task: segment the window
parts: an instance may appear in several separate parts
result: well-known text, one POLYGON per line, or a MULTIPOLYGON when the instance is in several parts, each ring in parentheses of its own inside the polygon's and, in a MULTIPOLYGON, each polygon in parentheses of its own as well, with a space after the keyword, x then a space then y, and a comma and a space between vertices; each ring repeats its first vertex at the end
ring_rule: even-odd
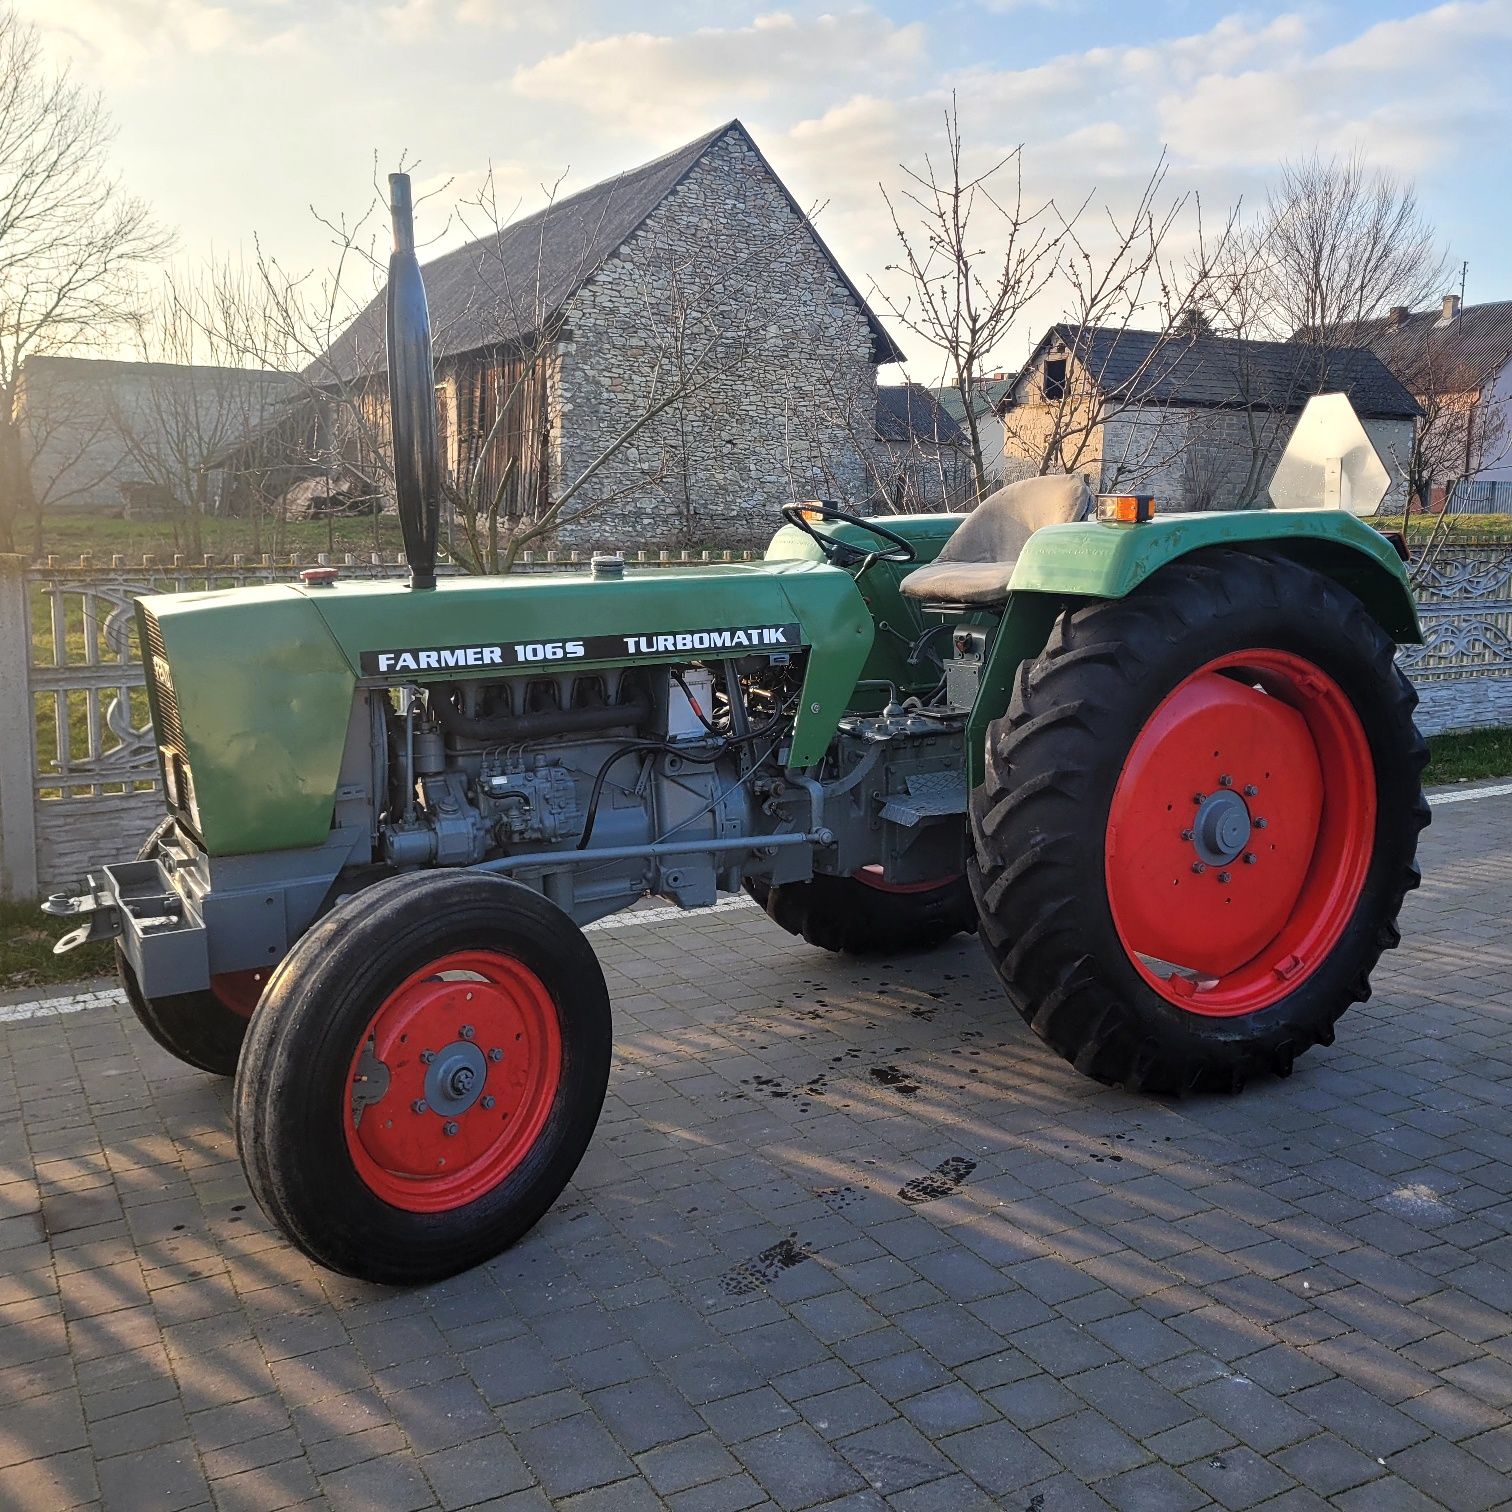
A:
POLYGON ((1066 384, 1067 358, 1046 359, 1043 367, 1042 384, 1043 398, 1048 401, 1058 401, 1064 397, 1066 384))

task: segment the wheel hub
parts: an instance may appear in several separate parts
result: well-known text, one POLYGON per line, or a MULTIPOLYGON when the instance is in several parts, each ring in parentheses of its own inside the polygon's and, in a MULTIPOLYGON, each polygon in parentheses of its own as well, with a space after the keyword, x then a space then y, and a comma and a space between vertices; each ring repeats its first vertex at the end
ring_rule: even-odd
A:
POLYGON ((1193 846, 1200 860, 1210 866, 1222 866, 1236 859, 1244 850, 1250 839, 1253 827, 1247 804, 1242 796, 1231 789, 1220 789, 1205 797, 1197 809, 1193 824, 1193 846))
POLYGON ((471 1108, 483 1091, 487 1072, 487 1064, 483 1051, 475 1044, 459 1039, 438 1052, 429 1066, 424 1083, 424 1099, 431 1111, 442 1117, 456 1116, 471 1108))
POLYGON ((400 984, 378 1005, 351 1070, 350 1107, 345 1122, 348 1149, 365 1184, 387 1202, 410 1211, 439 1212, 462 1206, 494 1188, 525 1158, 548 1119, 562 1074, 562 1044, 554 1003, 541 978, 515 957, 486 949, 444 954, 400 984))
POLYGON ((1370 863, 1374 815, 1372 753, 1351 699, 1316 664, 1292 652, 1260 647, 1227 653, 1198 668, 1163 699, 1132 740, 1109 806, 1105 873, 1114 927, 1137 972, 1160 996, 1190 1012, 1222 1017, 1253 1012, 1279 1001, 1322 961, 1348 922, 1370 863))

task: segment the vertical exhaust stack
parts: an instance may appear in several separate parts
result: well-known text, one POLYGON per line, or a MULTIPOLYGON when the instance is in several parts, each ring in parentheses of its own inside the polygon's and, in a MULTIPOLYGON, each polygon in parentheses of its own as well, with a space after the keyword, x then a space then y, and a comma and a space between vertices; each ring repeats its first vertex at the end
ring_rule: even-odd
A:
POLYGON ((440 480, 431 335, 425 290, 415 248, 410 177, 405 173, 392 173, 389 180, 394 242, 389 265, 386 336, 391 428, 397 505, 412 590, 435 589, 439 518, 440 480))

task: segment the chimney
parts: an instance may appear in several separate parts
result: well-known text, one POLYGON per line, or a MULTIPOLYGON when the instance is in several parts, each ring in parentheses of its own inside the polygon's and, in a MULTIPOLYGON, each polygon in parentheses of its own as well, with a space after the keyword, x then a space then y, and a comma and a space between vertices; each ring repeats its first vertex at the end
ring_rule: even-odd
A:
POLYGON ((1387 322, 1394 327, 1402 325, 1405 321, 1409 312, 1406 306, 1397 305, 1390 308, 1387 322))
POLYGON ((1446 294, 1443 298, 1441 315, 1438 325, 1447 325, 1460 316, 1460 297, 1456 294, 1446 294))

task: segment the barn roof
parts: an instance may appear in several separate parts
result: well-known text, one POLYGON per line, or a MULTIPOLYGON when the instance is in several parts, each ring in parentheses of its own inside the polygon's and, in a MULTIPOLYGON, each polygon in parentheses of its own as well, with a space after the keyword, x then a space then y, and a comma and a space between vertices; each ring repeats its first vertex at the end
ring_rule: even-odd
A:
MULTIPOLYGON (((1000 376, 976 380, 972 387, 974 412, 980 417, 994 414, 1011 392, 1015 380, 1009 377, 1000 376)), ((940 406, 964 429, 966 411, 959 392, 953 385, 945 385, 932 390, 940 406)))
MULTIPOLYGON (((437 357, 520 341, 531 335, 545 315, 558 310, 633 234, 715 144, 734 132, 758 156, 799 217, 805 214, 774 172, 741 122, 735 119, 663 156, 561 200, 482 239, 432 260, 423 269, 437 357)), ((353 378, 383 366, 386 295, 382 290, 310 370, 309 377, 353 378)), ((899 362, 903 356, 821 238, 809 227, 816 244, 869 320, 876 363, 899 362)))
POLYGON ((1064 345, 1093 376, 1107 395, 1138 404, 1279 411, 1299 410, 1310 395, 1324 390, 1346 392, 1357 413, 1364 418, 1414 418, 1422 412, 1410 393, 1374 353, 1358 345, 1323 348, 1304 342, 1261 341, 1202 334, 1188 337, 1114 327, 1075 327, 1061 323, 1045 334, 1025 368, 1027 372, 1054 340, 1064 345))
POLYGON ((960 424, 930 390, 916 383, 898 385, 880 385, 877 389, 876 432, 881 440, 894 443, 926 442, 936 445, 962 446, 966 444, 966 436, 960 424))

